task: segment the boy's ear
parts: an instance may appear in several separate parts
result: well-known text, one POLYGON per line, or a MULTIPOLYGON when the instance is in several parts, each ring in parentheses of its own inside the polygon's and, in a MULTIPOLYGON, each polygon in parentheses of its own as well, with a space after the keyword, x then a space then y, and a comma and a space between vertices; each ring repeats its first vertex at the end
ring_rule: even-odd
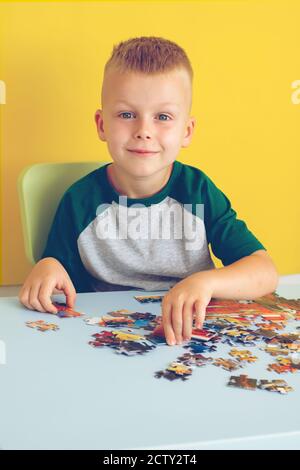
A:
POLYGON ((103 115, 102 110, 98 109, 95 113, 95 119, 97 130, 99 137, 102 141, 106 141, 103 124, 103 115))
POLYGON ((186 125, 186 129, 182 144, 182 147, 188 147, 191 141, 194 130, 196 123, 196 118, 194 117, 190 117, 186 125))

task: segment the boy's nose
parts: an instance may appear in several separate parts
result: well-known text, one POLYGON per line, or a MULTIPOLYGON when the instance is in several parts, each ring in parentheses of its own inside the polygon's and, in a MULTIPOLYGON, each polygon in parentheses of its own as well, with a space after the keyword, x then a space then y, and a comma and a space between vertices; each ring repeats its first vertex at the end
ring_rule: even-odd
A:
POLYGON ((135 137, 141 139, 151 139, 151 135, 150 132, 144 131, 138 131, 137 133, 136 131, 135 137))
POLYGON ((139 126, 135 132, 135 137, 138 138, 143 139, 141 138, 147 139, 151 139, 151 132, 150 127, 145 124, 143 124, 139 126))

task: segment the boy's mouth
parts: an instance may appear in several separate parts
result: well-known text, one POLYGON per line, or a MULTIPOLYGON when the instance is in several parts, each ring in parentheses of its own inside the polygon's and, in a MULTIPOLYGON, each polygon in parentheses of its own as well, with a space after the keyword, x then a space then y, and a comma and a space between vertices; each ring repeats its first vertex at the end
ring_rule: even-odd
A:
POLYGON ((129 152, 141 155, 152 155, 158 153, 160 153, 156 151, 142 150, 144 149, 139 150, 141 149, 128 149, 129 152))

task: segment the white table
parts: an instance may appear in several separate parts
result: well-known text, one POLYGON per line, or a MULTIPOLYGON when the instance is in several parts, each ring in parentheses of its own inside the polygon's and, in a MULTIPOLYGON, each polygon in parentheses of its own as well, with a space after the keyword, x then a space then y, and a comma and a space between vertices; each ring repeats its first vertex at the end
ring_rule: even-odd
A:
MULTIPOLYGON (((271 356, 255 347, 255 354, 259 355, 260 361, 232 373, 211 365, 196 369, 189 380, 170 382, 164 378, 158 379, 154 378, 155 371, 162 370, 186 350, 181 346, 161 346, 143 356, 128 357, 117 354, 109 348, 94 348, 87 344, 98 328, 86 325, 81 318, 65 319, 30 311, 22 307, 17 297, 0 298, 0 339, 5 343, 7 364, 0 367, 0 448, 7 449, 251 449, 300 448, 300 373, 279 375, 266 370, 267 364, 273 361, 271 356), (226 386, 229 376, 245 373, 251 377, 272 379, 283 378, 296 390, 286 395, 259 390, 249 391, 226 386), (56 323, 60 326, 60 331, 40 333, 25 326, 25 322, 38 319, 56 323)), ((133 295, 141 295, 141 290, 82 294, 77 295, 76 310, 84 312, 89 316, 101 316, 112 310, 123 308, 136 311, 160 314, 160 304, 141 304, 134 299, 133 295)), ((300 275, 281 278, 277 293, 289 298, 300 298, 300 275)), ((230 347, 219 343, 217 353, 209 353, 213 357, 226 357, 230 347)), ((65 301, 64 296, 56 295, 54 300, 65 301)), ((165 294, 161 291, 150 294, 165 294)))

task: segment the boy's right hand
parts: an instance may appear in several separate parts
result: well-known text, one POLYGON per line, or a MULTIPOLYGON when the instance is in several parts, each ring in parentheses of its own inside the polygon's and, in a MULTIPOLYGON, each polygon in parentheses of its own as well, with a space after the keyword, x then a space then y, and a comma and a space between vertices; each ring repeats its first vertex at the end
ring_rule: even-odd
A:
POLYGON ((61 263, 54 258, 50 257, 41 260, 36 264, 27 278, 19 293, 19 298, 20 302, 29 309, 42 312, 57 313, 57 308, 52 304, 51 297, 55 290, 63 291, 66 297, 66 303, 68 307, 73 308, 76 296, 76 292, 73 284, 67 272, 61 263))

